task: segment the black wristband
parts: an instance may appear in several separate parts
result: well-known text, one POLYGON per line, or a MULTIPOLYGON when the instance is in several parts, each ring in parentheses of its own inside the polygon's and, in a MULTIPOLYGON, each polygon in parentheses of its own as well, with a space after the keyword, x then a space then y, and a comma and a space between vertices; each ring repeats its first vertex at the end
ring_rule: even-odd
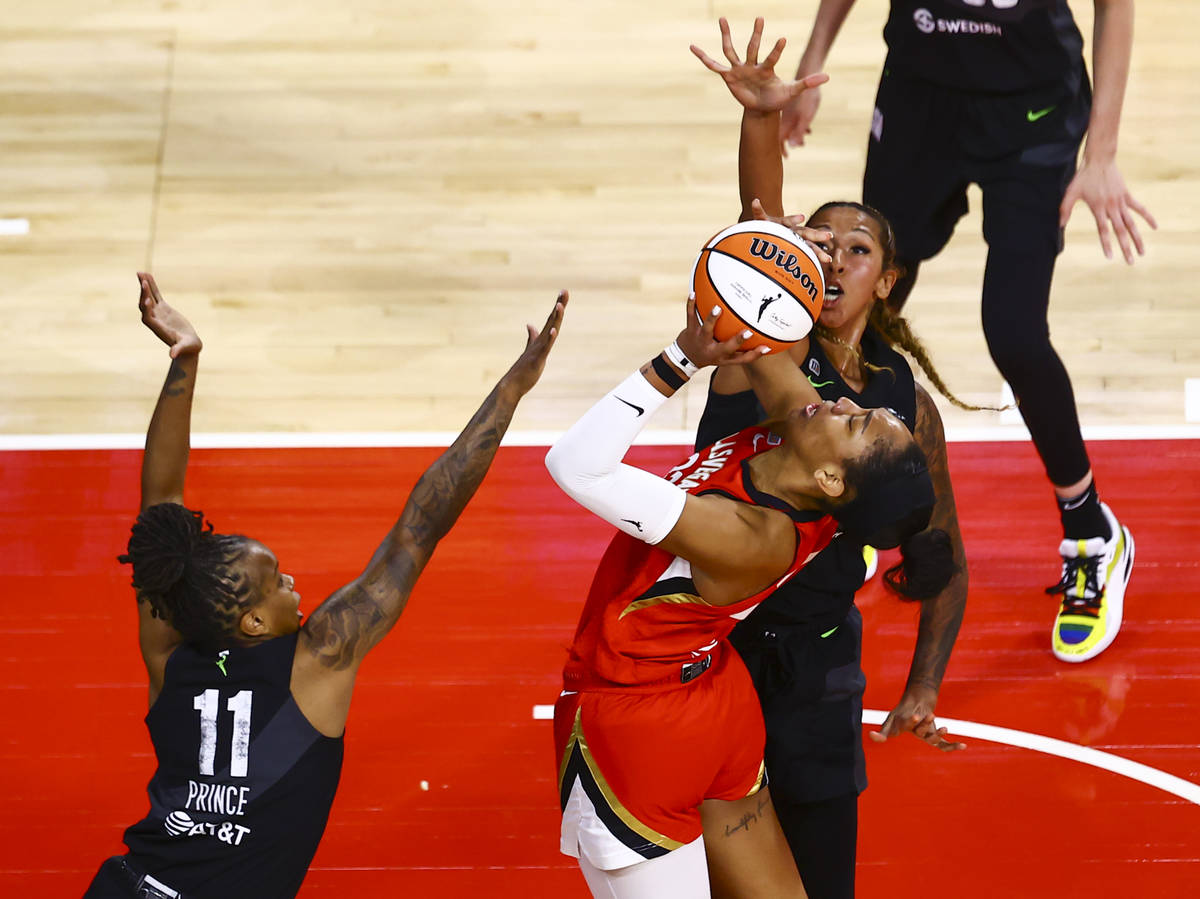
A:
POLYGON ((678 390, 684 386, 686 379, 676 372, 676 370, 669 364, 661 353, 658 356, 654 357, 651 364, 655 372, 662 381, 673 390, 678 390))

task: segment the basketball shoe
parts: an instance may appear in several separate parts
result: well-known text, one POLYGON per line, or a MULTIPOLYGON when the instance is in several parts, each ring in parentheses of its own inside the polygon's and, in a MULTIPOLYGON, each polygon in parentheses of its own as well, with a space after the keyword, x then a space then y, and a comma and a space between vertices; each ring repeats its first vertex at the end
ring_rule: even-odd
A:
POLYGON ((1053 630, 1053 651, 1056 657, 1067 662, 1082 662, 1095 657, 1110 645, 1117 635, 1122 622, 1124 597, 1133 564, 1135 545, 1129 529, 1120 524, 1106 504, 1101 505, 1112 535, 1108 540, 1098 537, 1082 540, 1064 539, 1059 546, 1063 564, 1060 582, 1046 590, 1050 594, 1062 594, 1062 601, 1053 630))

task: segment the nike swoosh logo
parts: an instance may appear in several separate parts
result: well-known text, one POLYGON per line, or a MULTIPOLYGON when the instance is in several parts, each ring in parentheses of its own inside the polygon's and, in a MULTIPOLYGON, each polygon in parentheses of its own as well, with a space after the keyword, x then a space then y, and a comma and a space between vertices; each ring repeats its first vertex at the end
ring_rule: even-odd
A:
POLYGON ((619 397, 613 397, 636 411, 638 417, 644 414, 644 408, 636 405, 619 397))
POLYGON ((819 382, 815 381, 811 375, 808 375, 807 378, 811 386, 818 389, 825 386, 829 386, 834 383, 832 380, 823 382, 819 382))
POLYGON ((637 529, 639 533, 643 533, 643 528, 641 522, 635 520, 627 519, 622 519, 622 521, 628 523, 632 525, 637 529))
POLYGON ((1028 110, 1026 116, 1028 122, 1032 123, 1037 121, 1056 109, 1056 105, 1053 105, 1040 110, 1028 110))

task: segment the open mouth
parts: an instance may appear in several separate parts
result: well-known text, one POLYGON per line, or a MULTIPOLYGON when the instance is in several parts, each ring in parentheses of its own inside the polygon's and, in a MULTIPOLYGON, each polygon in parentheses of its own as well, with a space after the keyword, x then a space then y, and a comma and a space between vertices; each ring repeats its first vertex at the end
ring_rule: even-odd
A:
POLYGON ((842 288, 836 284, 827 284, 825 288, 823 305, 828 306, 835 305, 840 299, 843 293, 842 288))

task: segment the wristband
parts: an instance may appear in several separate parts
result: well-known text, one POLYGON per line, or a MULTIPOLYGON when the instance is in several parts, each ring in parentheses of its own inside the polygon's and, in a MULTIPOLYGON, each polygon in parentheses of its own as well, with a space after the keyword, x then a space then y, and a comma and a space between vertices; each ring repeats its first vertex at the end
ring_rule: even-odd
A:
POLYGON ((653 358, 651 363, 653 370, 662 381, 671 389, 677 391, 685 385, 686 379, 676 372, 664 358, 664 354, 660 354, 653 358))
POLYGON ((678 345, 677 341, 673 341, 670 345, 666 347, 663 351, 669 361, 673 364, 688 377, 695 375, 699 371, 699 367, 689 360, 678 345))

